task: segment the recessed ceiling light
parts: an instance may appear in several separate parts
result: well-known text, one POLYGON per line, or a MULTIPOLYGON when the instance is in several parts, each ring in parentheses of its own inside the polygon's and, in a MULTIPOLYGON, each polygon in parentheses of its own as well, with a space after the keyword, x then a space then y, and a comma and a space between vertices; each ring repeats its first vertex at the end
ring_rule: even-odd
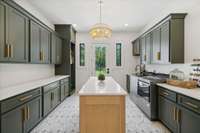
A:
POLYGON ((129 24, 124 24, 125 27, 129 26, 127 25, 129 24))
POLYGON ((75 26, 76 28, 77 24, 72 24, 74 28, 75 26))

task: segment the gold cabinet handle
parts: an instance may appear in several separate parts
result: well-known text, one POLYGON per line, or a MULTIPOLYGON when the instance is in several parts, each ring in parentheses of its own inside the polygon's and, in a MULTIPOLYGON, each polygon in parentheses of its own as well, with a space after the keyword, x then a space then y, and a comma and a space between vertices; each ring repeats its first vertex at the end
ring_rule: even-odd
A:
POLYGON ((54 99, 54 93, 52 91, 51 96, 51 101, 55 100, 54 99))
POLYGON ((42 61, 42 54, 41 50, 39 55, 40 61, 42 61))
POLYGON ((4 48, 5 52, 4 57, 9 57, 9 45, 5 45, 5 50, 4 48))
POLYGON ((162 92, 162 93, 159 94, 163 96, 168 96, 170 94, 166 92, 162 92))
POLYGON ((30 109, 28 105, 27 107, 27 120, 31 119, 30 118, 30 109))
POLYGON ((32 97, 32 95, 28 95, 28 96, 23 97, 18 100, 22 102, 32 97))
POLYGON ((26 107, 25 107, 21 109, 22 113, 22 121, 25 122, 27 118, 27 114, 26 107))
POLYGON ((145 53, 144 58, 144 60, 145 62, 147 57, 145 53))
POLYGON ((173 107, 173 118, 175 122, 176 120, 176 107, 173 107))
POLYGON ((198 109, 199 107, 198 106, 194 104, 189 102, 185 102, 185 104, 193 108, 198 109))
POLYGON ((161 53, 159 52, 157 52, 157 60, 161 60, 161 53))
POLYGON ((9 45, 9 55, 10 53, 9 57, 12 58, 13 58, 13 45, 9 45))

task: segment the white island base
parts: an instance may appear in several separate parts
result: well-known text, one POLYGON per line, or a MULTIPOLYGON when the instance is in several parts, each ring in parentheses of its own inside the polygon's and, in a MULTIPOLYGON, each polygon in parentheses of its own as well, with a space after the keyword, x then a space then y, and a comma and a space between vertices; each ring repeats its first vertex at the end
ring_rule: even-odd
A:
POLYGON ((104 81, 104 85, 100 84, 96 77, 91 77, 82 88, 79 92, 80 98, 80 133, 125 133, 125 97, 127 93, 121 88, 119 84, 110 77, 106 77, 106 80, 104 81))

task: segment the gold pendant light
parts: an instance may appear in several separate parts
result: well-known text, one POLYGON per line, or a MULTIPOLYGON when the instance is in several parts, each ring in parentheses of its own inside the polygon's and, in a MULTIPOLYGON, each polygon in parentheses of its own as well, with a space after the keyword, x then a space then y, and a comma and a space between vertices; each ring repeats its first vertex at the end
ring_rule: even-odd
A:
POLYGON ((112 30, 110 26, 106 24, 102 23, 102 11, 101 7, 103 6, 101 6, 103 2, 102 1, 102 0, 99 1, 100 9, 100 23, 95 24, 91 29, 89 33, 90 33, 90 36, 94 39, 103 39, 110 38, 112 34, 112 30))

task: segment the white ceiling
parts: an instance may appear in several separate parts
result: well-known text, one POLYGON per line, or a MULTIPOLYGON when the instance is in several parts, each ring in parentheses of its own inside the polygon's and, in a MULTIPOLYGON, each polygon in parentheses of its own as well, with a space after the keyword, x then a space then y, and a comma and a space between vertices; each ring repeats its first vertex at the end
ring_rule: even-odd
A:
MULTIPOLYGON (((179 7, 186 5, 192 2, 198 1, 200 0, 103 0, 102 12, 103 16, 103 22, 111 26, 114 31, 139 31, 150 21, 155 17, 162 11, 171 6, 175 5, 179 7), (128 24, 128 27, 125 27, 124 24, 128 24)), ((54 24, 77 24, 76 31, 89 31, 90 27, 99 21, 99 9, 98 0, 26 0, 48 19, 48 20, 54 24)))

